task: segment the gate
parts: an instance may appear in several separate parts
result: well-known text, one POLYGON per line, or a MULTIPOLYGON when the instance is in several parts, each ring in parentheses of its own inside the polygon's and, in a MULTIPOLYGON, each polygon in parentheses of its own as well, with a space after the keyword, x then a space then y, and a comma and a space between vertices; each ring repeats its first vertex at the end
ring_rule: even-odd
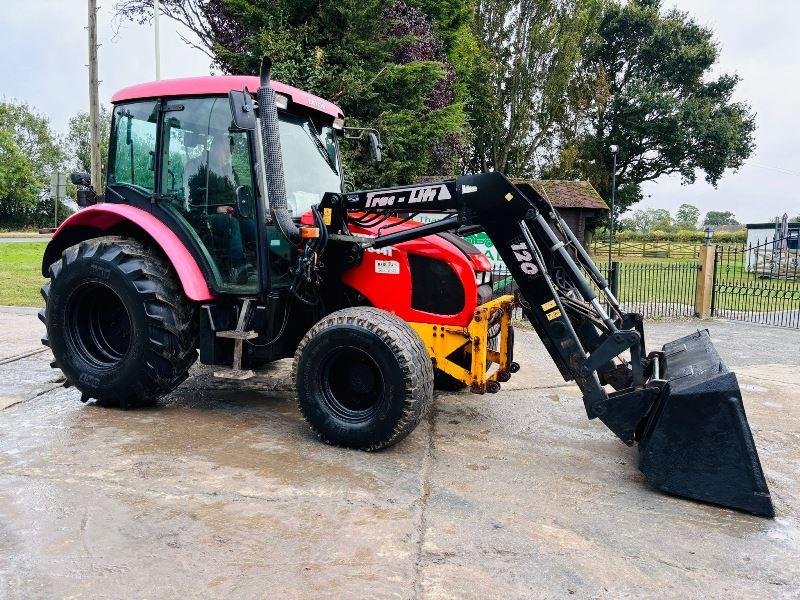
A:
POLYGON ((715 253, 711 312, 713 316, 784 327, 800 328, 800 274, 798 240, 796 232, 788 236, 739 248, 716 246, 715 253))

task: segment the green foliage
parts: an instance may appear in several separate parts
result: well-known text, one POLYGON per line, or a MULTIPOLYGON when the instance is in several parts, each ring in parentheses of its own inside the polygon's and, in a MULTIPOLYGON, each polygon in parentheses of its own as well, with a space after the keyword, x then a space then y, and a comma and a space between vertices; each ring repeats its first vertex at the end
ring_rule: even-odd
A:
MULTIPOLYGON (((343 147, 347 178, 362 186, 401 184, 430 173, 455 174, 468 126, 464 106, 466 89, 452 81, 454 72, 465 73, 471 68, 468 57, 474 45, 469 37, 469 23, 472 17, 472 0, 414 0, 386 2, 375 0, 340 0, 331 3, 312 0, 162 0, 162 10, 197 33, 202 47, 222 71, 233 73, 257 73, 262 55, 274 58, 273 78, 331 100, 342 108, 351 126, 377 127, 383 141, 384 163, 372 164, 365 143, 346 141, 343 147)), ((121 0, 116 8, 123 17, 144 21, 152 12, 152 0, 121 0)))
POLYGON ((697 226, 700 216, 700 210, 696 206, 685 203, 680 205, 675 217, 675 225, 680 229, 695 230, 697 226))
MULTIPOLYGON (((705 232, 696 230, 662 231, 658 230, 646 231, 625 230, 615 233, 615 241, 635 241, 646 242, 669 241, 700 244, 705 242, 705 232)), ((742 243, 746 241, 747 234, 746 230, 731 232, 714 232, 713 237, 714 243, 742 243)), ((604 229, 597 232, 598 240, 608 240, 608 231, 604 229)))
MULTIPOLYGON (((619 144, 617 209, 620 213, 641 198, 641 184, 675 172, 691 183, 699 171, 714 186, 727 169, 737 169, 753 150, 754 117, 748 105, 732 100, 738 77, 714 74, 719 50, 712 31, 676 9, 662 9, 662 0, 346 0, 323 2, 315 0, 161 0, 162 11, 196 33, 199 46, 222 72, 256 73, 263 54, 273 56, 275 78, 325 97, 342 107, 351 125, 377 127, 383 137, 385 162, 372 164, 365 144, 347 141, 343 146, 347 177, 359 187, 404 183, 423 175, 500 170, 510 175, 589 180, 605 199, 610 197, 612 161, 608 145, 619 144)), ((152 16, 152 0, 117 0, 117 11, 122 17, 143 22, 152 16)), ((671 222, 662 217, 657 226, 665 231, 695 228, 700 215, 687 204, 671 222)), ((621 230, 638 227, 632 219, 620 219, 621 230)))
POLYGON ((537 153, 551 137, 557 124, 567 118, 567 93, 581 57, 581 49, 592 35, 602 4, 601 0, 537 0, 526 2, 511 0, 477 0, 474 28, 479 50, 469 82, 471 101, 469 112, 474 133, 472 154, 468 168, 474 172, 497 170, 513 176, 530 176, 535 174, 537 153))
POLYGON ((49 122, 26 105, 1 102, 0 107, 0 229, 49 225, 53 221, 53 205, 48 193, 50 175, 64 167, 65 155, 49 126, 49 122))
MULTIPOLYGON (((90 129, 89 114, 85 112, 81 112, 70 118, 68 125, 68 132, 65 139, 66 147, 69 157, 69 167, 79 172, 91 173, 90 129)), ((109 109, 103 106, 99 117, 101 157, 103 180, 105 180, 106 170, 106 163, 108 155, 109 135, 111 117, 109 109)))
POLYGON ((694 182, 698 171, 704 172, 706 181, 715 185, 727 169, 738 169, 754 149, 754 117, 748 105, 731 100, 739 78, 734 75, 713 75, 719 52, 711 29, 700 25, 687 14, 674 9, 662 11, 660 0, 633 0, 623 3, 613 0, 607 3, 595 40, 585 51, 578 78, 570 91, 572 117, 564 122, 558 164, 549 172, 562 177, 588 178, 605 199, 610 196, 613 162, 609 145, 619 144, 617 204, 622 210, 641 199, 640 184, 676 172, 687 183, 694 182))
POLYGON ((632 222, 633 230, 643 232, 653 232, 656 230, 666 231, 672 229, 672 221, 670 213, 665 209, 657 209, 649 208, 635 211, 630 219, 632 222))
POLYGON ((741 225, 735 218, 734 212, 726 211, 709 211, 706 215, 703 224, 705 226, 709 226, 714 227, 730 225, 741 225))

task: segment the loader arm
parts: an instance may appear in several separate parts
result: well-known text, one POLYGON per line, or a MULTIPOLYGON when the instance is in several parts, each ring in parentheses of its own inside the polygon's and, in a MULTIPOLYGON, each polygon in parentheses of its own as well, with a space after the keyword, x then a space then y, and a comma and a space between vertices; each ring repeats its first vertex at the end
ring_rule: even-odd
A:
POLYGON ((565 380, 574 380, 581 390, 588 418, 598 418, 627 445, 640 444, 641 470, 659 487, 674 494, 772 516, 772 505, 743 408, 735 375, 726 369, 705 331, 669 344, 660 352, 646 353, 642 315, 625 312, 596 265, 552 205, 528 184, 516 185, 500 173, 485 173, 429 184, 326 195, 320 205, 333 241, 377 249, 444 231, 483 232, 491 239, 518 287, 518 302, 565 380), (348 223, 353 213, 372 215, 444 213, 440 221, 366 239, 349 236, 348 223), (681 388, 682 393, 673 398, 671 387, 681 388), (595 288, 605 297, 601 303, 595 288))
MULTIPOLYGON (((334 228, 346 229, 346 212, 391 213, 400 211, 453 213, 438 222, 376 237, 369 244, 375 249, 446 230, 483 230, 493 242, 518 287, 520 303, 526 317, 534 327, 565 380, 574 380, 582 390, 588 418, 603 417, 608 411, 608 402, 621 402, 610 397, 601 383, 602 373, 611 371, 613 358, 632 348, 637 356, 644 357, 642 336, 632 327, 625 329, 624 325, 637 322, 635 316, 620 314, 614 319, 606 313, 590 283, 582 274, 581 261, 600 289, 608 289, 608 285, 590 258, 573 252, 580 245, 571 239, 562 240, 551 225, 559 216, 531 187, 524 193, 501 174, 492 173, 465 177, 436 184, 364 191, 341 196, 328 195, 321 206, 337 212, 332 222, 334 228), (559 269, 562 276, 557 283, 554 274, 559 269)), ((626 444, 633 444, 636 427, 650 405, 640 401, 638 413, 629 415, 625 424, 615 417, 609 426, 626 444)), ((641 358, 642 368, 631 370, 639 373, 640 387, 652 361, 641 358)), ((570 231, 563 222, 556 222, 558 230, 570 231)))

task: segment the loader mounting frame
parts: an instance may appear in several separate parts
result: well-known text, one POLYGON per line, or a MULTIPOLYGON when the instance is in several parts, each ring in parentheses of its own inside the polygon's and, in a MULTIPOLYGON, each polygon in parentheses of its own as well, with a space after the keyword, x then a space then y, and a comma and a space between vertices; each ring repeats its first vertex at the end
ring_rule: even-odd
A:
POLYGON ((510 331, 511 314, 514 306, 514 296, 506 295, 479 306, 475 311, 473 319, 467 327, 461 327, 423 323, 409 323, 418 334, 427 348, 435 367, 467 385, 473 393, 482 394, 499 392, 501 382, 507 382, 518 367, 511 359, 513 349, 510 331), (470 369, 466 369, 452 360, 450 356, 459 351, 467 351, 471 357, 470 369), (489 349, 489 327, 494 322, 499 325, 499 344, 497 350, 489 349), (488 365, 497 365, 490 375, 488 365))

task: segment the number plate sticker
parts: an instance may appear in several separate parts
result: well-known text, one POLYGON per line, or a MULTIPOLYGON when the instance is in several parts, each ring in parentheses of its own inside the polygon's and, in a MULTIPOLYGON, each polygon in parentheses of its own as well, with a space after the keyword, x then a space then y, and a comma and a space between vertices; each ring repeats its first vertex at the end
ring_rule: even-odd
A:
POLYGON ((522 236, 510 241, 510 248, 513 252, 514 257, 519 267, 525 275, 532 277, 540 273, 539 269, 536 264, 532 252, 525 241, 522 236))
POLYGON ((400 264, 398 261, 384 260, 375 260, 375 271, 376 273, 396 275, 400 273, 400 264))

